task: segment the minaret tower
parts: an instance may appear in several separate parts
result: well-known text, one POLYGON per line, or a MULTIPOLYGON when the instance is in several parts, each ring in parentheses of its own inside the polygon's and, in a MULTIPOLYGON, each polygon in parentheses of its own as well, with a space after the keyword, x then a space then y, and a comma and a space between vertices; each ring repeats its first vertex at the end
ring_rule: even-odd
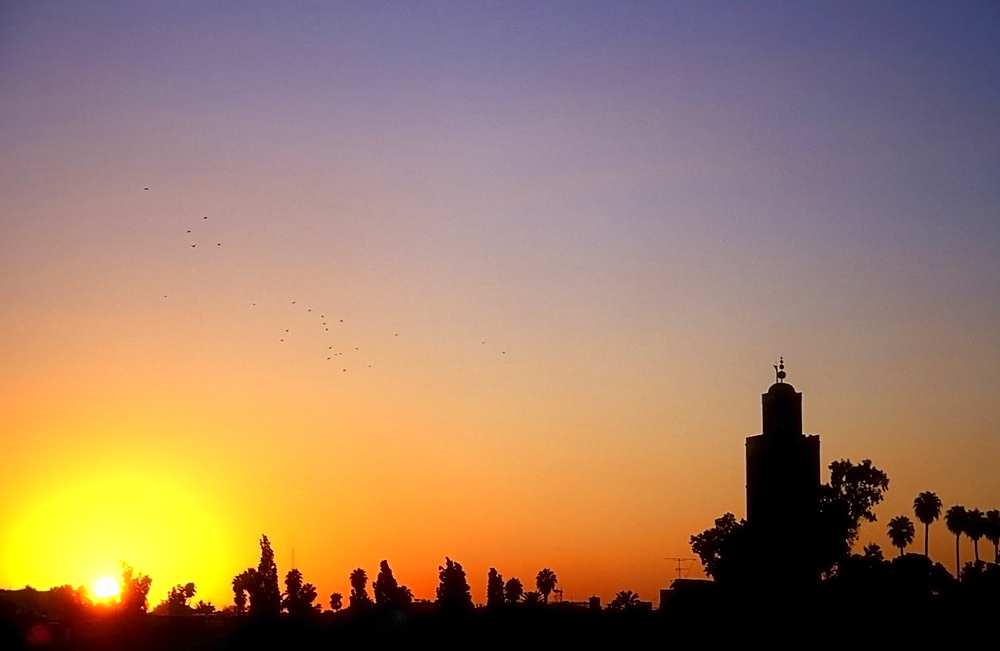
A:
POLYGON ((775 367, 775 382, 762 397, 762 434, 746 438, 747 519, 757 552, 776 559, 780 549, 781 567, 771 565, 776 573, 795 582, 815 580, 817 574, 811 555, 816 538, 819 506, 819 437, 802 435, 802 395, 785 381, 786 373, 782 357, 775 367))

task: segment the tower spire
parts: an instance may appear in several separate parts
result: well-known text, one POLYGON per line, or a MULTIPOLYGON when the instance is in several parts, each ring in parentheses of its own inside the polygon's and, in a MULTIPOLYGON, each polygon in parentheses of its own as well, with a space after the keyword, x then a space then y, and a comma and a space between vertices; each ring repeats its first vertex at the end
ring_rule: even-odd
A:
POLYGON ((783 356, 779 358, 779 364, 773 365, 775 370, 777 383, 782 383, 786 376, 784 369, 783 356))

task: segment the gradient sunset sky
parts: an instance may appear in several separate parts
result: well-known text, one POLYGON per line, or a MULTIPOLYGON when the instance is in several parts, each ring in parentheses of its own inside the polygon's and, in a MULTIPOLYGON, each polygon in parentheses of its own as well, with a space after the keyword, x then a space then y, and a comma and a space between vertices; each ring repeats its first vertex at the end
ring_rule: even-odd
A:
MULTIPOLYGON (((1000 508, 1000 7, 995 2, 4 2, 0 8, 0 437, 0 587, 90 585, 127 562, 153 578, 152 605, 175 584, 193 581, 218 606, 232 603, 231 578, 259 560, 259 535, 269 535, 282 577, 294 561, 326 601, 359 565, 374 577, 383 558, 419 598, 431 598, 445 555, 462 563, 481 602, 489 566, 529 584, 542 566, 554 569, 568 600, 632 589, 648 600, 676 574, 666 557, 691 556, 688 539, 728 511, 744 516, 744 437, 760 432, 760 402, 780 354, 803 401, 805 431, 820 434, 822 462, 870 458, 891 477, 890 491, 861 540, 889 547, 884 524, 929 489, 949 507, 1000 508)), ((931 556, 954 570, 954 539, 939 522, 931 527, 931 556)))

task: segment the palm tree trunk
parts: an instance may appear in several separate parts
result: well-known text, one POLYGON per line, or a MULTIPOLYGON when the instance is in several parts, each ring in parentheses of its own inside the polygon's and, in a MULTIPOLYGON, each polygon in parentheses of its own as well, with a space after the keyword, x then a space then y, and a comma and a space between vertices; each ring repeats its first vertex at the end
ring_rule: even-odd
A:
POLYGON ((956 534, 956 578, 960 580, 961 579, 960 568, 959 543, 961 534, 956 534))
POLYGON ((973 539, 974 546, 974 550, 975 558, 976 563, 978 563, 980 559, 979 560, 978 549, 978 540, 973 539))
POLYGON ((928 534, 929 536, 929 523, 925 523, 925 557, 928 557, 929 555, 928 549, 929 545, 928 534))

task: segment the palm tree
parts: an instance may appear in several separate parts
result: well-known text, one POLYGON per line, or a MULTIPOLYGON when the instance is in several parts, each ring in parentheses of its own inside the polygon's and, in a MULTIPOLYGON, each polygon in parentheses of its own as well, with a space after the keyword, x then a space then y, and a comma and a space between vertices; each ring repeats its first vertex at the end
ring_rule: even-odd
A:
POLYGON ((974 547, 975 561, 979 563, 978 546, 978 540, 986 533, 987 525, 985 515, 978 509, 973 509, 966 512, 967 521, 966 519, 965 534, 973 541, 974 547))
POLYGON ((915 499, 913 505, 915 515, 919 521, 925 525, 925 556, 929 556, 929 547, 928 543, 929 525, 940 516, 942 504, 940 499, 934 492, 921 492, 915 499))
POLYGON ((536 585, 539 591, 543 596, 544 603, 548 604, 548 595, 554 588, 558 580, 556 575, 550 568, 542 568, 536 577, 536 585))
POLYGON ((330 595, 330 606, 333 611, 339 611, 342 607, 342 594, 338 592, 335 592, 330 595))
POLYGON ((899 548, 899 555, 902 555, 904 548, 914 539, 915 531, 912 521, 907 516, 898 516, 889 521, 888 526, 888 534, 893 545, 899 548))
POLYGON ((350 575, 349 580, 352 588, 359 593, 366 590, 367 580, 367 576, 365 570, 362 568, 355 568, 350 575))
POLYGON ((945 521, 947 529, 956 537, 956 577, 959 577, 961 569, 960 564, 959 544, 961 535, 965 532, 967 516, 965 508, 959 505, 955 505, 948 510, 945 515, 945 521))
POLYGON ((994 544, 995 552, 995 563, 1000 564, 1000 510, 990 510, 986 512, 986 528, 985 537, 994 544))
POLYGON ((629 590, 620 591, 613 600, 609 603, 608 608, 610 610, 627 610, 636 607, 640 602, 639 595, 629 590))
POLYGON ((522 582, 517 577, 513 577, 504 584, 504 595, 507 603, 513 604, 519 602, 524 593, 522 582))
POLYGON ((372 601, 367 592, 366 587, 368 579, 365 570, 359 567, 352 571, 349 578, 352 588, 349 600, 349 604, 351 608, 362 610, 367 608, 372 605, 372 601))

